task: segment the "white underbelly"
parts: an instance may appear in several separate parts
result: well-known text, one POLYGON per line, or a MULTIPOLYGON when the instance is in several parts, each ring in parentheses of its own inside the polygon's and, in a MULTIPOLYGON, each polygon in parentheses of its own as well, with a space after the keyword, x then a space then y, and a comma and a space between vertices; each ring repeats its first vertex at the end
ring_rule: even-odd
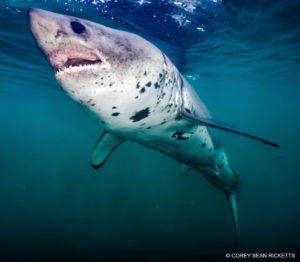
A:
POLYGON ((173 127, 168 127, 167 125, 163 128, 158 128, 151 130, 146 130, 145 132, 141 132, 140 135, 135 134, 132 140, 145 146, 161 152, 179 161, 195 168, 199 170, 201 166, 211 165, 213 160, 214 150, 215 145, 214 144, 211 136, 206 127, 202 126, 193 126, 188 129, 180 128, 180 126, 175 128, 173 127))

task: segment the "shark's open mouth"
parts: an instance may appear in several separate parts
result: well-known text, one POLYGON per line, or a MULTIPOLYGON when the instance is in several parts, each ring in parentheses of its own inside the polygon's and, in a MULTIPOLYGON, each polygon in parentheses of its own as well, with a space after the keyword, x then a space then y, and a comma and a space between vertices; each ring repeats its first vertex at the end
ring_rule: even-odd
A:
POLYGON ((82 66, 96 64, 101 63, 101 60, 100 59, 94 60, 90 60, 79 58, 69 58, 65 64, 64 63, 65 67, 68 67, 73 66, 71 67, 82 66))
POLYGON ((49 60, 56 74, 60 74, 76 72, 83 70, 89 69, 101 64, 102 60, 96 54, 92 52, 74 49, 62 49, 50 55, 49 60))

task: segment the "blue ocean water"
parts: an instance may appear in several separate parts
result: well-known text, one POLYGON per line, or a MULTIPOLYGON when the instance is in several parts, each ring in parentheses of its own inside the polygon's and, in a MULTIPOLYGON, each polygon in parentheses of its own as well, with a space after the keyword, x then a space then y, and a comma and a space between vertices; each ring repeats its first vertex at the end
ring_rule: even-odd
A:
POLYGON ((0 175, 0 261, 45 261, 49 260, 116 261, 206 261, 211 260, 222 261, 228 252, 291 252, 299 256, 300 231, 299 218, 300 212, 299 169, 300 127, 299 121, 300 103, 300 6, 298 1, 238 0, 175 0, 156 1, 150 0, 44 0, 3 0, 0 4, 0 175), (240 246, 238 250, 233 245, 233 226, 229 207, 223 193, 207 182, 200 173, 192 172, 186 177, 181 174, 177 163, 166 156, 131 142, 123 143, 100 170, 94 170, 89 163, 90 153, 102 131, 78 106, 67 97, 56 82, 52 70, 37 47, 28 26, 27 11, 32 7, 77 16, 113 27, 137 33, 167 52, 204 101, 213 117, 279 143, 281 149, 273 149, 251 140, 228 133, 217 132, 240 179, 241 187, 238 205, 240 233, 240 246))

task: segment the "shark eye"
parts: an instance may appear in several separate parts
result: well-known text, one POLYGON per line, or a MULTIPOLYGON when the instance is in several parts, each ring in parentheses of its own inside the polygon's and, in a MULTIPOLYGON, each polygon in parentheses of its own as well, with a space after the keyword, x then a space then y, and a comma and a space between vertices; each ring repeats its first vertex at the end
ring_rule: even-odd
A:
POLYGON ((75 33, 79 34, 83 33, 86 29, 85 28, 81 23, 73 21, 73 22, 70 23, 72 29, 75 33))

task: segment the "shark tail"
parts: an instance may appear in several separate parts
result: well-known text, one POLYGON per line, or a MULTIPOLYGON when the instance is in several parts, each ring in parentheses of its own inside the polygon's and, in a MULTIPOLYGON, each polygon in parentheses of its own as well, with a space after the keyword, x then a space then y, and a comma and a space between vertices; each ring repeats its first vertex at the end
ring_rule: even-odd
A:
POLYGON ((239 236, 238 223, 237 206, 237 197, 235 192, 227 192, 225 193, 230 205, 231 210, 233 217, 234 226, 235 234, 235 246, 238 247, 239 243, 239 236))

